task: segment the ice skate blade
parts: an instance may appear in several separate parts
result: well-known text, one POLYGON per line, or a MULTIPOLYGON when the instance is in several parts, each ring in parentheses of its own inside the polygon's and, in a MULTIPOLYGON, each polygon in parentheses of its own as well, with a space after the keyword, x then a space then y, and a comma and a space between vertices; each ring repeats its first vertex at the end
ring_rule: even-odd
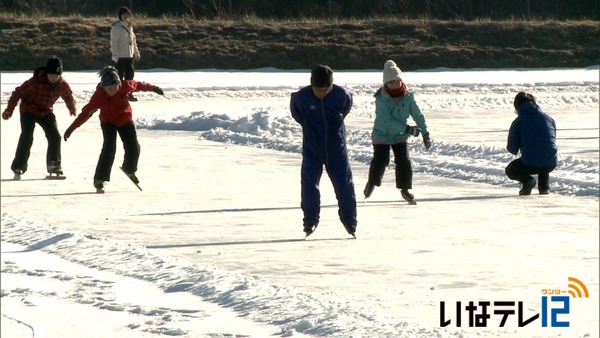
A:
POLYGON ((55 174, 50 174, 45 177, 46 180, 65 180, 67 176, 55 174))

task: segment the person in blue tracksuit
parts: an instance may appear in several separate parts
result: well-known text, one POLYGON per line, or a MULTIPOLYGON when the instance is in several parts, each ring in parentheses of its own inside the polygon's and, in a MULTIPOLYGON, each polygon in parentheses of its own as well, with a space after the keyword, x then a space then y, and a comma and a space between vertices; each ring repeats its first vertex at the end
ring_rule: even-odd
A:
POLYGON ((350 91, 340 86, 333 84, 333 71, 329 66, 319 65, 311 71, 311 84, 291 94, 290 108, 292 117, 302 126, 303 135, 302 152, 303 157, 301 171, 301 205, 304 215, 303 221, 304 231, 308 237, 314 231, 319 223, 320 211, 320 197, 319 184, 324 166, 328 175, 332 182, 338 203, 340 220, 349 234, 355 236, 357 220, 356 198, 346 143, 346 133, 344 119, 350 111, 353 103, 353 97, 350 91))
POLYGON ((542 111, 535 98, 531 93, 519 92, 514 98, 514 106, 517 117, 512 123, 509 130, 507 145, 507 149, 511 154, 516 155, 520 152, 521 156, 509 163, 505 170, 507 177, 520 182, 522 187, 518 195, 530 195, 537 182, 539 194, 549 194, 549 173, 556 169, 557 163, 556 124, 552 117, 542 111), (533 178, 531 174, 538 174, 539 183, 533 178))

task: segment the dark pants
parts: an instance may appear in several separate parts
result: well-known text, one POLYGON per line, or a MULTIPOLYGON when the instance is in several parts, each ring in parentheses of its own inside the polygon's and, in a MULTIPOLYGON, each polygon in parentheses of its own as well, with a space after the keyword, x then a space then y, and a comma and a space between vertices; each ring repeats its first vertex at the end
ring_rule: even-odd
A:
MULTIPOLYGON (((357 215, 356 198, 352 174, 347 156, 343 156, 335 160, 328 162, 325 166, 328 175, 333 185, 338 203, 338 214, 342 223, 348 226, 357 226, 357 215)), ((323 169, 323 165, 320 161, 305 157, 302 162, 301 175, 301 206, 304 214, 303 225, 314 225, 319 223, 320 207, 320 196, 319 185, 323 169)))
POLYGON ((46 157, 46 163, 48 172, 53 172, 61 168, 61 136, 58 130, 55 115, 50 111, 46 116, 40 117, 27 113, 20 113, 21 132, 14 159, 11 166, 11 170, 21 170, 26 173, 28 166, 28 160, 30 156, 30 152, 33 142, 35 124, 38 123, 43 129, 48 142, 46 157))
POLYGON ((401 189, 412 189, 412 176, 413 176, 411 163, 409 157, 408 143, 404 142, 391 145, 383 144, 373 144, 374 154, 370 166, 368 182, 376 186, 380 186, 381 184, 384 173, 390 161, 390 146, 394 154, 395 172, 396 188, 401 189))
POLYGON ((133 173, 137 171, 137 167, 140 154, 140 146, 138 142, 136 130, 133 122, 118 128, 114 125, 109 123, 102 123, 101 126, 104 140, 95 173, 94 178, 96 180, 110 181, 110 175, 116 152, 116 137, 118 133, 123 143, 124 153, 124 158, 122 166, 123 170, 128 173, 133 173))
POLYGON ((119 58, 116 64, 116 68, 121 80, 132 80, 134 77, 135 73, 134 66, 134 62, 133 58, 119 58))
POLYGON ((549 191, 549 173, 555 169, 555 166, 549 167, 531 167, 524 164, 523 163, 520 158, 518 158, 509 163, 507 167, 505 168, 505 172, 508 178, 518 181, 523 184, 525 182, 533 179, 532 174, 538 174, 538 191, 549 191))

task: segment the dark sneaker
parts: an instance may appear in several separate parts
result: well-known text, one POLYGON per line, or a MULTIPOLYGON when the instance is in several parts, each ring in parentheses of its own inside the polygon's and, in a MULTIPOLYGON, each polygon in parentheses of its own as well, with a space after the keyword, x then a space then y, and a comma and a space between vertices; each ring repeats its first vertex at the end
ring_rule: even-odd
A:
POLYGON ((136 102, 139 100, 131 94, 129 94, 128 99, 131 102, 136 102))
POLYGON ((369 198, 373 192, 375 187, 375 185, 369 182, 368 182, 365 187, 364 192, 365 199, 369 198))
POLYGON ((543 190, 539 190, 539 194, 542 195, 544 195, 549 194, 549 190, 545 189, 541 189, 543 190))
POLYGON ((20 180, 22 175, 23 175, 23 170, 17 169, 15 170, 13 170, 14 176, 13 180, 20 180))
POLYGON ((532 190, 536 185, 537 181, 533 178, 531 178, 523 183, 522 185, 522 189, 519 191, 519 195, 523 196, 526 195, 530 195, 532 190))
POLYGON ((313 225, 304 225, 304 227, 303 231, 305 232, 306 236, 307 237, 313 233, 316 229, 318 225, 319 224, 315 224, 313 225))

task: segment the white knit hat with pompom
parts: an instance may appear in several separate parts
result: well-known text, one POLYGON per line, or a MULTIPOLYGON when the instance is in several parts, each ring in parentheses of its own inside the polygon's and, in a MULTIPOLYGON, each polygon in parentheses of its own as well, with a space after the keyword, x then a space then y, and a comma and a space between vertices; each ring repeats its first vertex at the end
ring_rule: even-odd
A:
POLYGON ((402 72, 395 62, 391 60, 389 60, 385 62, 383 73, 383 82, 384 84, 391 81, 398 80, 402 80, 402 72))

